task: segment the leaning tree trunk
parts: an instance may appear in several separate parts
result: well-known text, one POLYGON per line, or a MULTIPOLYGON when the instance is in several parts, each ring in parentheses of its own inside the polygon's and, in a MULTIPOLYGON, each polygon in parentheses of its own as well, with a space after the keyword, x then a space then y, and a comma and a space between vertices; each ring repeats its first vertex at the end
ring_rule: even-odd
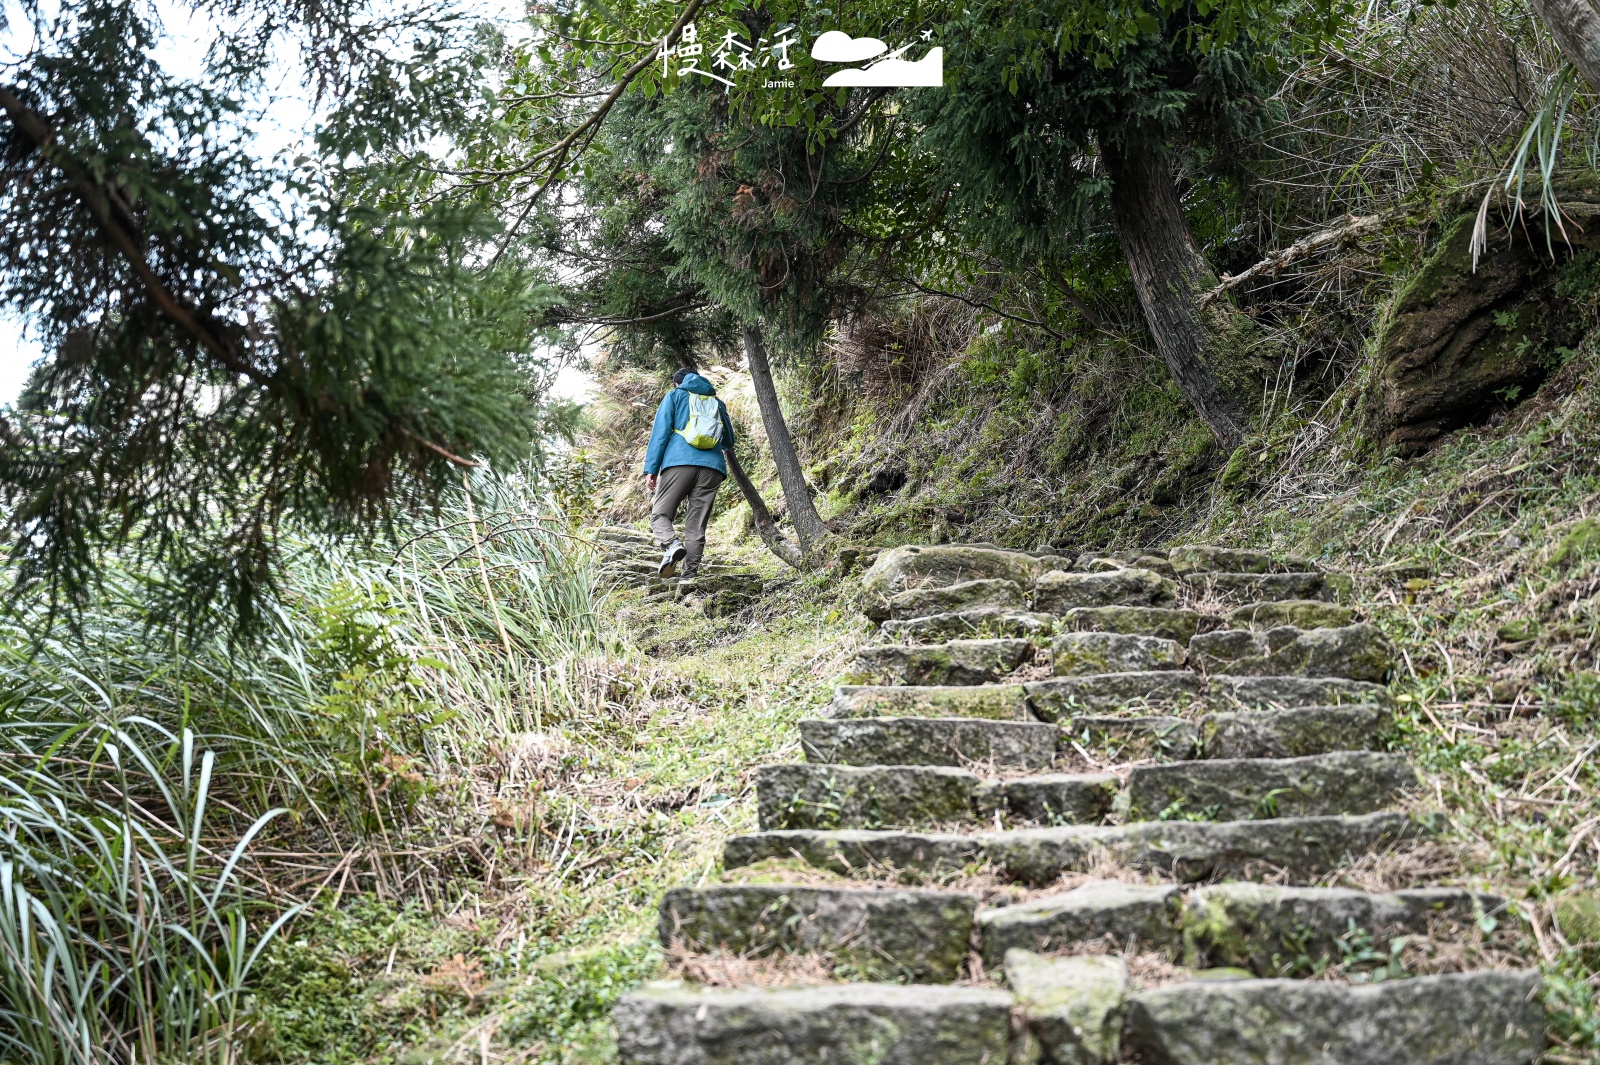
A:
POLYGON ((801 548, 808 556, 830 533, 815 509, 808 486, 780 406, 760 327, 752 324, 743 327, 743 342, 762 419, 792 524, 799 539, 801 548))
POLYGON ((1600 11, 1587 0, 1531 0, 1532 5, 1556 41, 1562 53, 1594 88, 1600 88, 1600 11))
POLYGON ((1114 222, 1141 306, 1160 352, 1181 393, 1206 422, 1224 448, 1230 452, 1243 441, 1257 387, 1257 378, 1248 354, 1254 325, 1223 296, 1206 305, 1201 296, 1219 284, 1189 228, 1167 160, 1145 145, 1116 145, 1102 138, 1102 157, 1111 181, 1111 199, 1114 222))
POLYGON ((756 529, 761 538, 776 557, 793 568, 802 568, 804 559, 800 549, 779 531, 756 487, 744 470, 733 450, 729 448, 722 450, 730 472, 751 509, 756 529))

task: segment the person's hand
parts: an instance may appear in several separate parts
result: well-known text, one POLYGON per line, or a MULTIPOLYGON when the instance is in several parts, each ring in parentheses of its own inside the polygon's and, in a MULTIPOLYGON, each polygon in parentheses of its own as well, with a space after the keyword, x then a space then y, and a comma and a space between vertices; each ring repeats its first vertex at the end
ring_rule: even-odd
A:
POLYGON ((645 481, 648 489, 652 494, 656 489, 657 479, 657 475, 653 474, 645 474, 645 481))

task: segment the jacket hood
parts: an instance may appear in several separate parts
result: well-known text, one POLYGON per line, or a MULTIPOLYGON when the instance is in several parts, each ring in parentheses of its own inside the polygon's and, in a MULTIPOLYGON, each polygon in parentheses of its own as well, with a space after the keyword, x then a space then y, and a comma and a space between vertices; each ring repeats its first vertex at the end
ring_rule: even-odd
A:
POLYGON ((706 396, 715 395, 715 388, 708 380, 693 372, 686 374, 681 384, 677 386, 693 393, 706 396))

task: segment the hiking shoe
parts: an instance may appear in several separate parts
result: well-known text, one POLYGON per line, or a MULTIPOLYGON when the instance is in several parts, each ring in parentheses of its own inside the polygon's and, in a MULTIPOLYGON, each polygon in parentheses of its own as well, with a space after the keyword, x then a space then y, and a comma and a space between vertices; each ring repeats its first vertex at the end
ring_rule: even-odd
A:
POLYGON ((660 565, 659 574, 660 578, 670 578, 676 573, 677 565, 687 554, 687 550, 681 541, 675 540, 665 548, 660 565))

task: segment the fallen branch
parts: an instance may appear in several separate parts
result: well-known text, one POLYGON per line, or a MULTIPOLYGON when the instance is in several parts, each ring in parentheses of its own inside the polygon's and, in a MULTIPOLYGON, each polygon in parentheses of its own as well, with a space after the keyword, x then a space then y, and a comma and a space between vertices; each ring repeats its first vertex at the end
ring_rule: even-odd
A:
POLYGON ((1200 305, 1205 306, 1225 292, 1259 276, 1276 274, 1289 265, 1331 245, 1343 244, 1377 228, 1383 216, 1348 216, 1344 224, 1303 237, 1281 251, 1270 253, 1266 258, 1237 275, 1225 275, 1217 286, 1200 296, 1200 305))

